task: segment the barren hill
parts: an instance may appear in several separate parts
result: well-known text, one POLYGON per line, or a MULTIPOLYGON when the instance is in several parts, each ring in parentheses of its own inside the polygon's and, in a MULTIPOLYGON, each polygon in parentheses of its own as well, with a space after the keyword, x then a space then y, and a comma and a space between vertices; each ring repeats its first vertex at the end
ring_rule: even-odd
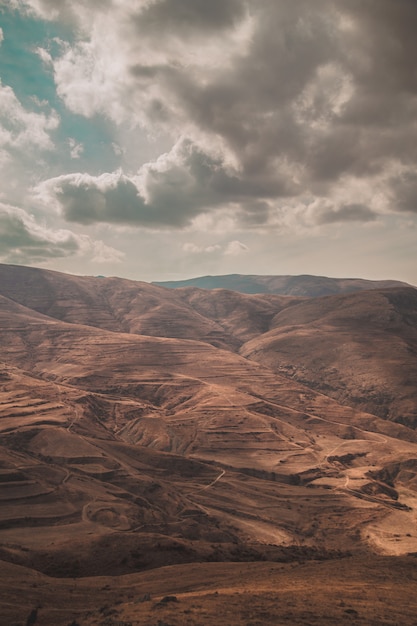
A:
POLYGON ((249 357, 339 400, 385 418, 397 421, 415 428, 417 423, 417 290, 412 288, 398 288, 370 291, 348 295, 312 299, 299 303, 277 314, 271 323, 271 330, 245 344, 241 349, 241 354, 249 357))
POLYGON ((277 296, 249 296, 225 290, 211 294, 199 289, 174 291, 141 282, 115 278, 102 278, 71 276, 56 272, 20 266, 0 265, 0 294, 27 307, 56 319, 72 323, 83 324, 117 332, 176 338, 195 339, 209 342, 220 347, 230 346, 234 349, 250 338, 268 330, 270 320, 283 308, 290 305, 295 299, 284 298, 277 296))
POLYGON ((0 269, 0 562, 0 616, 5 624, 38 623, 57 626, 126 623, 214 624, 223 613, 230 625, 253 623, 322 623, 323 615, 331 615, 335 623, 380 623, 386 613, 402 624, 413 624, 415 603, 412 587, 417 549, 416 514, 417 457, 415 364, 417 293, 414 289, 387 289, 313 299, 265 294, 257 296, 222 290, 181 289, 173 291, 134 281, 70 276, 38 269, 2 265, 0 269), (340 605, 325 600, 329 576, 340 605), (385 577, 396 571, 396 583, 387 591, 385 577), (276 586, 282 589, 277 610, 276 586), (286 596, 284 580, 294 594, 286 596), (174 594, 178 602, 163 599, 174 594))

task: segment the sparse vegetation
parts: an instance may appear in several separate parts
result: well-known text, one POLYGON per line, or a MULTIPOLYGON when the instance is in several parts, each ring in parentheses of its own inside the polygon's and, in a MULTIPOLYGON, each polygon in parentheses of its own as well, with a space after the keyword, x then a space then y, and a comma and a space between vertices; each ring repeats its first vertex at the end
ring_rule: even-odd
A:
MULTIPOLYGON (((366 623, 371 614, 368 596, 352 595, 342 586, 345 579, 358 591, 366 583, 375 588, 374 605, 394 612, 398 623, 411 626, 415 599, 412 590, 417 544, 412 507, 417 486, 417 435, 400 423, 415 410, 415 390, 398 364, 403 354, 391 351, 389 328, 375 328, 366 341, 367 376, 356 373, 357 353, 346 349, 335 367, 320 365, 336 347, 331 333, 343 332, 346 346, 364 340, 366 325, 376 306, 384 309, 394 296, 387 290, 315 301, 274 296, 247 296, 227 293, 172 292, 113 279, 70 278, 40 272, 50 286, 47 304, 36 286, 20 293, 15 279, 0 284, 14 299, 3 298, 1 343, 4 362, 0 393, 0 561, 0 607, 9 623, 72 626, 136 624, 139 614, 153 624, 158 620, 168 624, 203 619, 208 626, 221 614, 229 625, 246 623, 316 623, 327 612, 335 623, 366 623), (380 392, 372 369, 385 358, 388 349, 392 360, 383 360, 397 392, 380 392), (390 594, 375 595, 392 568, 397 568, 396 590, 404 600, 401 608, 390 594), (329 579, 344 604, 326 605, 329 579), (369 389, 367 408, 374 413, 361 412, 369 389), (303 591, 290 595, 290 583, 303 591), (54 297, 61 302, 59 308, 51 309, 54 297), (400 403, 403 417, 394 417, 400 403), (9 599, 25 597, 24 605, 9 599), (106 299, 105 311, 97 304, 106 299)), ((405 313, 410 316, 415 296, 407 292, 405 313)), ((407 343, 414 345, 414 331, 408 328, 407 343)))

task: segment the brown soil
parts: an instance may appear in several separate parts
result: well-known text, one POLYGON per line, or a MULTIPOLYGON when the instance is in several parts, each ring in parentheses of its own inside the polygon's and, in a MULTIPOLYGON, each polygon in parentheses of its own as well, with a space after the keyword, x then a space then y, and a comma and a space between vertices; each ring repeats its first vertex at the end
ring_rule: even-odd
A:
POLYGON ((0 623, 9 624, 123 624, 219 624, 219 614, 226 624, 415 624, 415 557, 417 550, 417 438, 411 419, 417 410, 411 357, 415 344, 414 316, 417 308, 413 291, 379 291, 311 300, 214 292, 212 300, 195 289, 174 292, 132 281, 70 277, 40 270, 2 266, 0 398, 0 623), (368 400, 366 413, 363 399, 371 383, 387 389, 389 420, 368 400), (324 388, 331 355, 335 373, 330 391, 324 388), (401 421, 394 414, 400 406, 408 407, 401 421), (342 353, 336 349, 336 337, 343 338, 342 353), (374 332, 367 336, 370 318, 374 332), (175 594, 177 602, 162 599, 175 594), (152 600, 138 601, 149 593, 152 600))

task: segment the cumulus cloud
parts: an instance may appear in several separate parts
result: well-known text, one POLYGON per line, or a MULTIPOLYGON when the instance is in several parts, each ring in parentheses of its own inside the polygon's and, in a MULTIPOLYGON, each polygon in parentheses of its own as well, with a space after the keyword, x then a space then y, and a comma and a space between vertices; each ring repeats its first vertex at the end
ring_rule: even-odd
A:
POLYGON ((82 143, 77 143, 73 138, 69 138, 68 142, 69 144, 70 150, 70 154, 72 159, 76 159, 80 157, 84 150, 84 147, 82 143))
POLYGON ((64 175, 45 181, 35 189, 35 196, 39 206, 54 207, 61 212, 67 221, 77 222, 85 225, 97 222, 114 222, 129 223, 135 221, 139 212, 143 211, 145 204, 134 181, 125 176, 120 172, 105 174, 96 177, 81 173, 64 175))
POLYGON ((112 248, 99 241, 95 241, 85 235, 77 235, 66 229, 52 229, 38 223, 35 218, 23 209, 6 204, 0 203, 0 258, 2 262, 19 263, 25 263, 42 262, 51 259, 79 255, 88 256, 95 262, 119 261, 124 257, 123 253, 112 248))
POLYGON ((54 146, 50 134, 59 125, 59 119, 55 111, 48 115, 41 113, 30 111, 24 108, 16 96, 12 88, 0 83, 0 158, 3 162, 9 160, 17 153, 25 153, 40 150, 52 150, 54 146))
POLYGON ((248 251, 248 246, 237 240, 236 240, 220 244, 218 243, 205 246, 195 244, 191 242, 187 242, 182 245, 182 250, 188 254, 199 255, 203 254, 206 255, 212 255, 237 256, 248 251))
POLYGON ((158 226, 184 227, 200 214, 239 199, 243 202, 248 198, 264 193, 263 189, 241 179, 232 168, 226 164, 222 158, 204 152, 189 140, 179 142, 170 153, 163 155, 153 162, 144 165, 135 176, 128 177, 120 171, 94 176, 80 173, 64 175, 42 182, 35 190, 38 203, 57 208, 68 221, 89 224, 101 222, 134 224, 151 227, 158 226))
POLYGON ((248 251, 248 247, 244 244, 237 240, 235 240, 228 243, 225 250, 225 254, 231 256, 239 256, 239 255, 248 251))

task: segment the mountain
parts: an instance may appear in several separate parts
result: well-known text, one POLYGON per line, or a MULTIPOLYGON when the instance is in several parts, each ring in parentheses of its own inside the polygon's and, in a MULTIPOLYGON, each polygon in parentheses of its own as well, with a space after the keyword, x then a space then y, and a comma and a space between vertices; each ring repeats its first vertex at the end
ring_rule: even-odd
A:
POLYGON ((226 289, 249 294, 260 294, 264 293, 308 297, 315 297, 375 289, 410 286, 400 281, 388 280, 374 281, 356 278, 342 279, 308 275, 292 276, 273 276, 251 275, 232 274, 220 276, 207 276, 178 281, 170 281, 156 282, 152 284, 174 289, 185 287, 194 287, 211 290, 218 289, 226 289))
POLYGON ((38 623, 56 626, 128 623, 217 624, 221 614, 227 624, 268 623, 322 623, 327 615, 336 623, 383 623, 385 613, 398 624, 414 624, 417 605, 415 598, 415 508, 417 499, 416 366, 417 291, 412 288, 381 289, 317 298, 186 288, 175 290, 117 278, 78 277, 40 269, 0 265, 0 621, 5 624, 38 623))
POLYGON ((384 418, 390 419, 417 428, 417 290, 412 288, 395 288, 356 293, 351 295, 333 296, 304 301, 278 313, 271 322, 269 331, 247 342, 240 350, 242 355, 255 360, 338 400, 384 418))
POLYGON ((66 275, 56 272, 18 266, 0 265, 0 294, 36 311, 62 321, 87 325, 111 331, 165 337, 203 340, 225 348, 230 345, 235 349, 244 341, 268 329, 269 322, 282 307, 289 306, 292 301, 278 297, 252 297, 232 292, 217 293, 215 299, 205 291, 199 290, 184 293, 170 290, 146 283, 115 278, 97 278, 66 275))

